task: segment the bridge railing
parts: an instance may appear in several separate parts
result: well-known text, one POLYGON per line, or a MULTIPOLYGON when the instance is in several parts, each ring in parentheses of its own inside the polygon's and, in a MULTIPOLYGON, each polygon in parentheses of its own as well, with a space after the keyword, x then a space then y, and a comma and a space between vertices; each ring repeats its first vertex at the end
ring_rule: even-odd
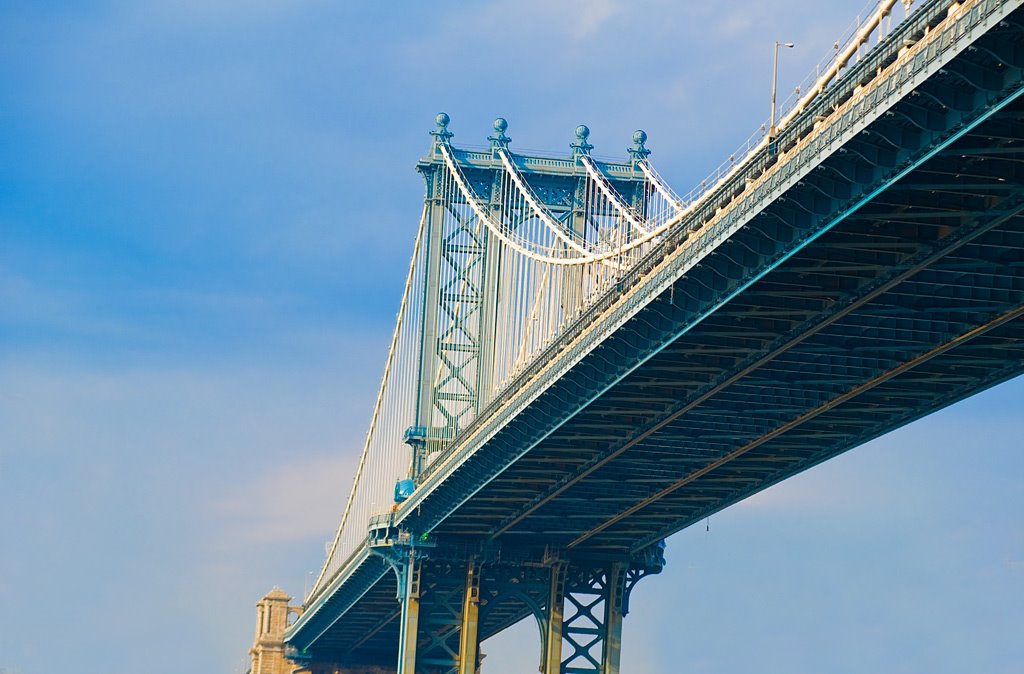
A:
MULTIPOLYGON (((785 128, 794 117, 836 82, 838 78, 860 62, 870 49, 872 40, 877 45, 894 32, 893 9, 897 0, 871 0, 817 64, 779 105, 777 131, 785 128)), ((688 192, 682 195, 683 205, 695 204, 706 195, 717 190, 723 181, 734 175, 745 162, 768 145, 771 120, 767 119, 720 164, 688 192)), ((911 0, 902 0, 903 18, 895 24, 899 31, 911 13, 911 0)), ((949 0, 931 0, 919 9, 924 10, 929 6, 949 4, 949 0)))

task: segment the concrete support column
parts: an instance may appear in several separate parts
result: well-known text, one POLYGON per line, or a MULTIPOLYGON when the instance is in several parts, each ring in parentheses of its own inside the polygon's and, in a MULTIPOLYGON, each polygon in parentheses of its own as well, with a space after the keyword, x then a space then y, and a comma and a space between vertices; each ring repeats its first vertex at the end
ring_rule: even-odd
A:
POLYGON ((474 561, 471 557, 467 565, 466 581, 462 608, 458 674, 476 674, 477 670, 479 645, 478 634, 478 617, 480 597, 480 581, 479 570, 474 561))
POLYGON ((415 674, 417 642, 419 627, 420 599, 420 581, 421 563, 415 558, 414 553, 410 553, 410 558, 405 571, 405 586, 402 597, 401 618, 398 654, 397 674, 415 674))

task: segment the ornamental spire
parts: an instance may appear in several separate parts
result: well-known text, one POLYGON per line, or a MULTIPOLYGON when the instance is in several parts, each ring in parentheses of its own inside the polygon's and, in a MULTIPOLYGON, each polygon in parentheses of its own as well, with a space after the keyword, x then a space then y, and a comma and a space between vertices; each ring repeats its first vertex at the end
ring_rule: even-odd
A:
POLYGON ((569 146, 573 151, 573 156, 578 157, 584 155, 589 155, 591 150, 593 149, 593 145, 589 144, 587 140, 590 134, 590 130, 586 125, 580 124, 575 131, 577 141, 569 146))
POLYGON ((501 149, 507 149, 508 145, 512 139, 504 134, 508 127, 508 123, 503 117, 499 117, 494 120, 493 125, 495 132, 495 136, 489 136, 488 139, 491 143, 492 152, 501 149))
POLYGON ((451 122, 448 113, 442 112, 435 117, 436 129, 429 134, 434 136, 434 150, 437 151, 439 145, 448 143, 450 139, 454 134, 448 130, 448 124, 451 122))
POLYGON ((645 147, 645 143, 648 137, 644 130, 638 129, 633 134, 634 147, 627 150, 633 161, 634 165, 645 159, 650 155, 651 151, 645 147))

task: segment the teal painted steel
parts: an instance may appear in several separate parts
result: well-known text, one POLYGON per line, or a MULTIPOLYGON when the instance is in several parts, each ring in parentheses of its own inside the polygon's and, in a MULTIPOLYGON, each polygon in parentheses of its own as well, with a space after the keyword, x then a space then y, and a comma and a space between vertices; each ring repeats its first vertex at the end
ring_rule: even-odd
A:
MULTIPOLYGON (((781 132, 747 167, 672 232, 652 254, 574 324, 470 423, 460 428, 396 513, 374 522, 368 542, 315 601, 288 635, 289 644, 309 656, 367 664, 392 658, 398 636, 395 597, 402 580, 385 550, 411 545, 438 566, 476 556, 492 571, 493 607, 481 606, 481 635, 490 634, 527 615, 542 615, 547 590, 539 578, 513 577, 516 569, 550 569, 568 560, 578 573, 646 555, 666 536, 747 496, 876 436, 1024 371, 1024 53, 1024 12, 1017 3, 982 0, 957 20, 954 37, 910 61, 905 71, 852 102, 832 128, 815 128, 816 118, 844 100, 913 38, 942 19, 949 3, 932 1, 781 132), (519 582, 531 589, 516 596, 511 588, 519 582)), ((455 151, 461 166, 482 175, 499 168, 494 151, 508 146, 507 122, 496 120, 491 152, 455 151)), ((571 186, 575 160, 516 157, 523 172, 571 186)), ((607 166, 607 174, 627 180, 647 151, 639 131, 628 163, 607 166)), ((622 573, 625 588, 661 564, 636 562, 622 573)), ((573 152, 589 153, 589 129, 579 128, 573 152)), ((434 136, 447 142, 447 118, 434 136)), ((407 433, 412 445, 427 431, 407 433)), ((621 609, 628 612, 628 588, 621 609)))

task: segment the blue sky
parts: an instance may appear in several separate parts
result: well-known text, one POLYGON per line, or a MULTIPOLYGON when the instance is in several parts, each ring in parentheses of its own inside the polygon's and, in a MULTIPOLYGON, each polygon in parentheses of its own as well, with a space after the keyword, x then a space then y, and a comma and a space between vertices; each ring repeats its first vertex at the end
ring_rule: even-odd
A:
MULTIPOLYGON (((780 65, 780 91, 792 89, 862 8, 861 2, 688 3, 648 0, 344 3, 264 0, 0 3, 0 373, 0 606, 0 673, 49 674, 93 662, 107 672, 242 671, 252 638, 256 601, 275 584, 300 596, 336 526, 371 409, 423 197, 414 161, 427 150, 434 114, 450 113, 456 143, 484 144, 494 116, 507 116, 514 147, 566 151, 576 124, 587 123, 598 154, 622 156, 635 128, 647 129, 654 164, 680 192, 698 182, 767 117, 773 40, 793 40, 780 65)), ((1016 380, 827 463, 672 538, 666 572, 639 585, 625 626, 624 671, 1017 672, 1024 653, 1024 458, 1020 449, 1023 382, 1016 380)), ((484 644, 491 674, 533 671, 539 643, 528 624, 484 644)))

